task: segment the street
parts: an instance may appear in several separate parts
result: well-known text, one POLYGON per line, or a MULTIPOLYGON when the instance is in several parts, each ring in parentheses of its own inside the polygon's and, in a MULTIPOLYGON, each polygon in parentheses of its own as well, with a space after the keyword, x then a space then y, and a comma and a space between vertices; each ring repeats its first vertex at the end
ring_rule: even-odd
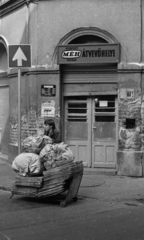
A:
POLYGON ((116 240, 114 239, 120 240, 124 239, 131 240, 144 240, 144 230, 143 226, 144 218, 144 207, 143 200, 136 201, 121 200, 123 201, 105 201, 94 198, 86 198, 79 195, 78 201, 70 203, 64 208, 60 207, 58 197, 47 200, 46 199, 40 200, 24 198, 20 196, 14 196, 10 199, 11 194, 7 191, 0 191, 0 240, 73 240, 116 240))

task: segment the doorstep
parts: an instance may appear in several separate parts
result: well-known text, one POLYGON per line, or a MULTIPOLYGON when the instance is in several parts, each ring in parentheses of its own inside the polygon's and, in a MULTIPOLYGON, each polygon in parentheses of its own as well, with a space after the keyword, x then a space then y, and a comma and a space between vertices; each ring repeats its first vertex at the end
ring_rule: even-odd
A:
POLYGON ((104 168, 90 168, 84 167, 84 175, 103 175, 116 176, 117 174, 117 170, 116 169, 112 169, 106 168, 108 169, 104 168))

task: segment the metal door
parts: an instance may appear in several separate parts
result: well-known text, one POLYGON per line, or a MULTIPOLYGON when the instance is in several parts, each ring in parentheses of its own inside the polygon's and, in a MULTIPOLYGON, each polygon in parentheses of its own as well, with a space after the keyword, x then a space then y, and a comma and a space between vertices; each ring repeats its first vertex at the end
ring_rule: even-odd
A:
POLYGON ((64 133, 64 140, 71 148, 74 154, 76 160, 83 161, 85 166, 100 167, 115 167, 116 153, 116 114, 117 110, 116 103, 116 97, 112 95, 108 95, 104 96, 100 96, 89 97, 85 96, 76 96, 65 98, 65 110, 64 133))

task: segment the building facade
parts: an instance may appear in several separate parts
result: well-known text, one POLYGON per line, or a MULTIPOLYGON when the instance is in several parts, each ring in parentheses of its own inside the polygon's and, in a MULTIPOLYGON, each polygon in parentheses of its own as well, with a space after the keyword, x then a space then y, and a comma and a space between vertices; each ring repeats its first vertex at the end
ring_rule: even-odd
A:
POLYGON ((144 103, 143 98, 144 84, 143 57, 144 39, 143 35, 144 29, 144 5, 143 0, 120 0, 94 0, 67 0, 53 1, 33 0, 0 0, 0 142, 1 152, 9 155, 10 163, 18 152, 18 68, 9 68, 8 63, 9 55, 9 45, 31 44, 32 50, 32 67, 21 69, 21 138, 23 139, 42 130, 45 117, 54 118, 57 126, 61 133, 61 140, 69 144, 77 160, 82 160, 86 167, 101 169, 115 169, 118 175, 135 176, 143 177, 144 173, 143 152, 144 144, 143 131, 144 117, 144 103))

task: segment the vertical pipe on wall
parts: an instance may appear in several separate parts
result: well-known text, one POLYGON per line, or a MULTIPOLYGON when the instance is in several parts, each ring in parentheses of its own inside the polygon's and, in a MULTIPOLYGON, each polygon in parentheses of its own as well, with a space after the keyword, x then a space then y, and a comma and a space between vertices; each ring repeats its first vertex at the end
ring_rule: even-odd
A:
MULTIPOLYGON (((143 0, 140 0, 140 64, 142 63, 143 59, 142 49, 143 33, 143 0)), ((142 65, 140 66, 141 70, 140 68, 140 74, 141 90, 141 118, 142 122, 141 120, 142 125, 141 128, 143 134, 143 118, 142 114, 143 98, 143 87, 142 72, 142 65)), ((143 151, 143 146, 142 141, 141 144, 141 150, 143 151)), ((142 153, 141 157, 143 160, 143 152, 142 153)), ((143 164, 142 165, 143 167, 143 164)))
POLYGON ((142 13, 143 7, 143 0, 140 0, 140 63, 142 63, 142 56, 143 58, 142 53, 142 45, 143 31, 143 11, 142 13))
POLYGON ((27 8, 26 15, 26 41, 28 45, 29 43, 29 17, 30 13, 29 8, 29 2, 31 1, 27 0, 26 1, 27 8))
MULTIPOLYGON (((142 7, 142 3, 143 5, 142 1, 144 0, 140 0, 140 58, 139 62, 141 65, 142 61, 142 44, 143 32, 143 28, 142 30, 143 26, 143 22, 142 7)), ((140 66, 140 75, 141 89, 141 104, 142 106, 143 94, 143 90, 142 75, 142 66, 140 66)))
MULTIPOLYGON (((29 36, 29 17, 30 13, 29 4, 29 0, 26 0, 26 28, 25 26, 26 30, 26 42, 28 45, 30 41, 29 36)), ((25 80, 26 88, 26 97, 25 95, 26 99, 26 113, 28 121, 29 121, 29 81, 27 73, 26 76, 25 80)), ((28 128, 28 132, 27 133, 29 137, 29 126, 28 128)))

